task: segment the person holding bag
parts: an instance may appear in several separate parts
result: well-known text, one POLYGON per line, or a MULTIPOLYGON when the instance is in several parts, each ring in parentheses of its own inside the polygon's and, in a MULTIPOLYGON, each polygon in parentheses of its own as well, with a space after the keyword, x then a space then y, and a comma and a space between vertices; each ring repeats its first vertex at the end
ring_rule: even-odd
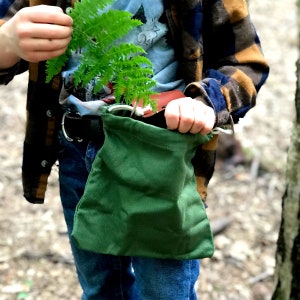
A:
POLYGON ((115 0, 105 8, 128 11, 143 24, 127 36, 128 40, 142 47, 153 64, 156 84, 153 90, 160 95, 174 91, 181 91, 163 108, 164 128, 135 119, 109 109, 114 98, 113 87, 109 82, 98 94, 93 94, 93 81, 79 88, 73 85, 72 75, 80 60, 80 51, 72 55, 64 71, 46 84, 45 61, 63 54, 67 48, 72 36, 73 20, 63 12, 74 4, 66 0, 29 0, 8 1, 0 0, 0 84, 7 84, 17 74, 29 69, 26 131, 22 171, 24 195, 30 203, 43 203, 49 174, 54 163, 59 160, 60 195, 79 281, 83 290, 82 300, 99 299, 146 299, 180 300, 197 298, 194 286, 199 274, 199 258, 213 255, 213 243, 203 201, 207 199, 207 185, 213 174, 217 135, 212 134, 215 127, 238 122, 255 104, 257 93, 268 77, 269 68, 261 50, 260 41, 250 18, 246 2, 242 0, 226 1, 194 0, 115 0), (100 118, 92 113, 94 101, 101 101, 105 104, 100 118), (92 134, 92 126, 96 122, 98 135, 92 134), (82 240, 89 227, 91 236, 82 240), (165 212, 156 219, 151 219, 158 212, 165 212), (143 199, 147 205, 136 203, 137 199, 143 199), (81 113, 87 110, 91 118, 87 118, 81 113), (136 157, 125 149, 136 151, 136 157), (85 227, 85 231, 80 232, 82 223, 85 227), (159 242, 152 243, 157 235, 159 242), (97 240, 97 230, 101 234, 97 240), (119 146, 125 148, 118 152, 119 146), (158 204, 158 208, 151 205, 158 204))

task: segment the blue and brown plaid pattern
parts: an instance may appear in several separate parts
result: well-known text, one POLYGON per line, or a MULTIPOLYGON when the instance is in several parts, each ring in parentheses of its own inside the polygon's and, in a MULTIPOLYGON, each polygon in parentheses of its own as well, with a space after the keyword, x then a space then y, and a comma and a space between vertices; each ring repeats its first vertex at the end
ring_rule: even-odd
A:
MULTIPOLYGON (((201 95, 207 103, 214 108, 217 118, 216 125, 222 125, 228 123, 231 118, 236 122, 245 115, 247 111, 255 105, 257 93, 267 78, 269 70, 268 65, 262 53, 259 39, 250 19, 246 2, 242 0, 165 0, 165 10, 170 32, 169 39, 176 51, 176 56, 180 63, 180 74, 184 79, 187 85, 185 94, 195 98, 201 95)), ((61 110, 58 99, 61 84, 59 75, 49 84, 45 84, 45 66, 43 62, 37 64, 30 64, 29 69, 30 74, 27 107, 28 114, 24 146, 23 169, 23 177, 24 195, 28 201, 41 204, 44 200, 48 177, 57 158, 58 152, 57 132, 60 126, 61 110)), ((193 161, 199 193, 204 201, 206 199, 208 183, 214 171, 215 155, 217 144, 217 136, 213 140, 199 148, 193 161)), ((22 6, 44 4, 66 7, 72 4, 62 0, 30 0, 30 4, 25 0, 0 0, 0 24, 10 17, 22 6)), ((1 73, 0 78, 0 83, 6 82, 10 75, 1 73)), ((11 72, 17 72, 16 68, 11 72)))

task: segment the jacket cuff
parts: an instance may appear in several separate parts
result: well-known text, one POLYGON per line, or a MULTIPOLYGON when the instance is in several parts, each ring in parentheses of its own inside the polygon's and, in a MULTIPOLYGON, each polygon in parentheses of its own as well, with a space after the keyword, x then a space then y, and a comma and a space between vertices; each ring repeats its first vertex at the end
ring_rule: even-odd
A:
POLYGON ((190 83, 185 89, 184 94, 188 97, 195 98, 200 96, 206 103, 208 105, 214 109, 216 117, 215 127, 224 125, 230 123, 230 114, 227 108, 226 102, 224 97, 220 89, 218 82, 214 79, 206 79, 202 81, 190 83))
POLYGON ((0 84, 5 85, 9 83, 14 77, 16 75, 19 73, 20 73, 21 63, 20 61, 10 68, 6 69, 4 69, 0 70, 0 84))

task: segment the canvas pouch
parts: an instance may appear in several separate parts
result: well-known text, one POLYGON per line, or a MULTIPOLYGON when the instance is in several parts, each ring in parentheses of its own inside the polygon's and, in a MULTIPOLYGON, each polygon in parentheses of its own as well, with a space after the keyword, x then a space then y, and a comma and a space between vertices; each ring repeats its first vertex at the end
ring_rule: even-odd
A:
POLYGON ((197 259, 212 256, 214 248, 212 235, 204 204, 197 191, 194 171, 191 161, 198 145, 208 142, 211 137, 191 134, 183 134, 142 122, 126 116, 116 115, 107 109, 102 114, 103 127, 105 136, 104 145, 97 154, 87 181, 85 191, 76 209, 72 237, 80 249, 106 254, 128 256, 140 256, 156 258, 185 259, 197 259))

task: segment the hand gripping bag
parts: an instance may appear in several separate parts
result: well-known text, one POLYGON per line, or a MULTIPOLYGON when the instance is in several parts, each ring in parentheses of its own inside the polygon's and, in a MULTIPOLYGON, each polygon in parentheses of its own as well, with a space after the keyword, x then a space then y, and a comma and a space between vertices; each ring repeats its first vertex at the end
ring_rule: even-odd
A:
POLYGON ((76 209, 72 236, 79 248, 86 250, 104 254, 172 259, 195 259, 209 257, 213 254, 214 248, 212 235, 204 204, 197 192, 194 171, 191 161, 199 144, 209 141, 210 136, 205 136, 181 133, 158 127, 128 117, 116 115, 106 110, 102 116, 105 139, 103 146, 97 154, 87 181, 85 191, 76 209))

